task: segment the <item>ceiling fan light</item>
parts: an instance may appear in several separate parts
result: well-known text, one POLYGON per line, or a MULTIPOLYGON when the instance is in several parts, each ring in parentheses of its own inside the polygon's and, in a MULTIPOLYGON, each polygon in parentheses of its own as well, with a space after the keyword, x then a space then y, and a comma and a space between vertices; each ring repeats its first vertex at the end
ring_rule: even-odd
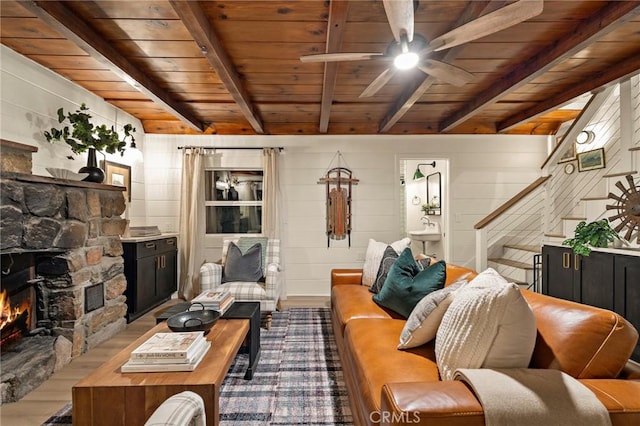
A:
POLYGON ((406 52, 400 54, 395 57, 394 62, 394 66, 398 69, 403 70, 407 70, 416 67, 419 61, 419 55, 413 52, 406 52))

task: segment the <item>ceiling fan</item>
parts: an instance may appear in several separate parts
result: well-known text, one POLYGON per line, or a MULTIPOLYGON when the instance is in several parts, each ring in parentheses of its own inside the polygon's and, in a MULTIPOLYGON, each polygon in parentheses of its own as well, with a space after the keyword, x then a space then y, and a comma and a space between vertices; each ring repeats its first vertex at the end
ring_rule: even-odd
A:
POLYGON ((472 80, 474 75, 463 69, 428 57, 431 52, 445 50, 489 35, 517 24, 540 14, 543 9, 543 0, 520 0, 508 5, 452 30, 430 41, 418 34, 414 34, 414 0, 383 0, 384 9, 394 38, 384 53, 330 53, 300 56, 301 62, 330 62, 380 59, 393 61, 393 65, 385 69, 358 97, 370 97, 379 91, 395 74, 399 70, 418 68, 423 72, 442 81, 459 87, 472 80))

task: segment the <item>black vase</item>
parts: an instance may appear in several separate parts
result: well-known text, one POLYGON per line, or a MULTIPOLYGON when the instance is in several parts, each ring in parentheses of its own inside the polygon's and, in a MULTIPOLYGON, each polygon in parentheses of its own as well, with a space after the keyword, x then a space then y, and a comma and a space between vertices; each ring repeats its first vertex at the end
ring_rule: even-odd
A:
POLYGON ((103 183, 105 176, 104 171, 98 167, 97 168, 96 152, 95 148, 89 148, 88 154, 87 165, 79 170, 79 173, 90 173, 87 177, 83 179, 83 181, 99 183, 103 183))

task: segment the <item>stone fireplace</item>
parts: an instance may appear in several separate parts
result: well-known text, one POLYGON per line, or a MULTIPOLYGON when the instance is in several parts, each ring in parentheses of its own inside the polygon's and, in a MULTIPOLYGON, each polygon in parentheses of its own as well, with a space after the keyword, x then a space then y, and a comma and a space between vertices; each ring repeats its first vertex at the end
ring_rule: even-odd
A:
POLYGON ((126 327, 126 306, 123 251, 119 236, 124 232, 126 221, 119 216, 126 210, 122 188, 108 185, 63 180, 3 170, 0 177, 0 245, 2 276, 1 302, 3 323, 7 318, 16 318, 23 322, 3 326, 1 354, 2 371, 0 388, 3 403, 17 401, 72 359, 111 337, 126 327))

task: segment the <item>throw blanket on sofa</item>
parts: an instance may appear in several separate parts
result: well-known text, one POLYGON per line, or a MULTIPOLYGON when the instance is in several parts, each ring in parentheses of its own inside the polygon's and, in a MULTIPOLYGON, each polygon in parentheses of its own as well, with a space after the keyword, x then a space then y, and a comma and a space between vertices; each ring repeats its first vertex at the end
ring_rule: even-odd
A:
POLYGON ((565 426, 570 425, 611 426, 607 410, 591 391, 577 380, 561 371, 548 369, 518 369, 457 369, 454 374, 454 379, 466 382, 472 388, 482 405, 487 426, 508 425, 528 426, 551 425, 565 426))

